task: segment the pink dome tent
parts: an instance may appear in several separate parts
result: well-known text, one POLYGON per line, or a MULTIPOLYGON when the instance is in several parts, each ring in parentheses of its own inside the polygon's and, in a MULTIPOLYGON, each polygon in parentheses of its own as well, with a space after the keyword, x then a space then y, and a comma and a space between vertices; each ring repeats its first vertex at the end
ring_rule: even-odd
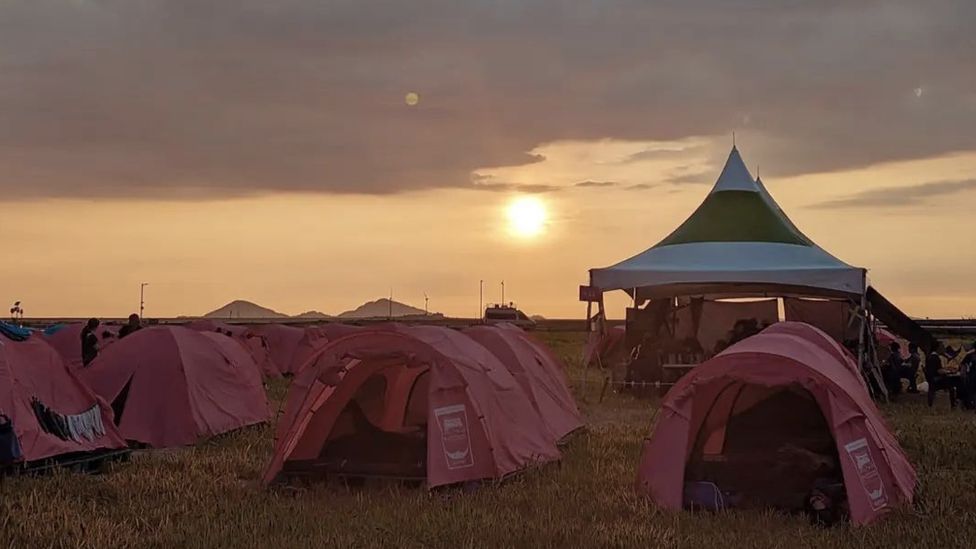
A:
POLYGON ((117 409, 116 421, 125 439, 158 448, 191 445, 204 438, 267 421, 270 411, 257 366, 245 350, 224 335, 200 333, 178 326, 160 326, 141 330, 123 339, 97 358, 89 367, 80 370, 82 379, 97 393, 117 409))
POLYGON ((823 332, 785 324, 736 344, 686 375, 666 394, 652 436, 646 441, 638 472, 638 489, 664 508, 682 509, 687 483, 712 482, 721 489, 739 493, 747 505, 789 506, 827 470, 842 477, 853 523, 864 524, 875 521, 892 508, 912 502, 917 475, 857 375, 819 340, 823 332))
POLYGON ((207 318, 201 318, 190 322, 184 325, 184 327, 200 332, 216 332, 220 331, 229 334, 234 337, 243 337, 250 329, 248 326, 239 324, 231 324, 207 318))
POLYGON ((232 339, 242 346, 248 351, 264 377, 269 379, 280 378, 281 373, 271 357, 268 345, 264 337, 253 332, 249 326, 229 324, 211 319, 198 319, 183 326, 189 329, 203 333, 211 333, 232 339))
POLYGON ((360 327, 345 324, 329 323, 304 328, 304 334, 296 346, 292 356, 291 363, 287 370, 293 374, 299 374, 317 352, 331 341, 362 330, 360 327))
POLYGON ((111 409, 100 399, 67 368, 61 356, 40 337, 35 335, 23 342, 13 341, 0 336, 0 411, 12 421, 14 431, 22 449, 22 461, 28 464, 41 462, 67 455, 85 459, 128 447, 113 423, 111 409), (50 420, 51 415, 70 427, 67 432, 51 428, 50 420), (36 404, 42 405, 47 411, 39 416, 36 404), (42 425, 42 418, 49 420, 42 425))
POLYGON ((815 344, 823 350, 830 354, 845 366, 861 383, 867 389, 864 378, 858 370, 857 360, 852 353, 831 336, 813 325, 799 322, 779 322, 768 327, 762 332, 768 334, 785 334, 794 335, 805 339, 815 344))
POLYGON ((517 327, 505 324, 494 326, 479 326, 466 329, 463 333, 486 348, 503 363, 528 396, 536 410, 560 442, 570 434, 583 426, 578 408, 569 389, 563 366, 549 353, 529 338, 525 332, 517 327))
POLYGON ((279 324, 253 325, 248 333, 262 337, 266 345, 268 354, 274 369, 282 374, 291 375, 295 373, 292 369, 294 356, 300 342, 305 335, 305 330, 301 328, 279 324))
MULTIPOLYGON (((84 324, 80 323, 73 323, 64 326, 49 335, 43 335, 44 339, 62 356, 67 366, 71 369, 77 369, 83 366, 81 350, 81 334, 84 324)), ((99 342, 99 352, 103 351, 118 340, 118 327, 101 324, 95 332, 99 342)))
POLYGON ((614 326, 601 335, 598 331, 590 332, 584 350, 584 367, 594 366, 607 367, 612 366, 612 361, 620 357, 626 352, 625 341, 626 332, 624 326, 614 326))
POLYGON ((908 348, 909 342, 903 338, 899 337, 884 327, 876 326, 874 332, 879 361, 883 362, 887 360, 891 353, 891 343, 898 343, 900 348, 900 353, 903 359, 909 357, 908 348))
POLYGON ((486 479, 499 479, 533 465, 560 459, 553 436, 509 371, 489 351, 461 333, 443 328, 391 327, 385 331, 365 330, 340 338, 321 349, 291 386, 284 416, 278 426, 274 455, 263 476, 266 483, 293 476, 377 476, 425 479, 429 487, 486 479))

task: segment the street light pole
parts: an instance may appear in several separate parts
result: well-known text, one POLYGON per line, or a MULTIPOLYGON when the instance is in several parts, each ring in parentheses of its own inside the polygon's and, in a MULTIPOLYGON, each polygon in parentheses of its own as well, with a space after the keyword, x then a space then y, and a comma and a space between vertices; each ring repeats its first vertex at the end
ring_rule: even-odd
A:
POLYGON ((484 315, 485 311, 483 303, 483 291, 484 281, 483 279, 479 281, 479 319, 483 321, 484 319, 484 315))
POLYGON ((502 305, 506 305, 505 296, 505 283, 503 279, 501 282, 501 301, 502 305))
POLYGON ((144 282, 140 284, 140 305, 139 309, 140 313, 139 314, 141 320, 144 316, 144 304, 145 306, 144 297, 144 293, 145 287, 149 285, 149 283, 144 282))

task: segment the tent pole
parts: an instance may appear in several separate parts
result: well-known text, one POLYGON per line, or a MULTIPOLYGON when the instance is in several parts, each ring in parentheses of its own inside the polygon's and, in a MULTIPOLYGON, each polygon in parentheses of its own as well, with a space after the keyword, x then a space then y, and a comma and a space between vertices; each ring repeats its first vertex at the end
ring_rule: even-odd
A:
MULTIPOLYGON (((605 335, 601 317, 605 314, 603 308, 603 294, 601 291, 598 307, 596 322, 596 327, 593 326, 594 318, 592 314, 592 301, 587 301, 587 321, 586 325, 588 344, 591 337, 597 337, 599 342, 605 335)), ((584 354, 583 361, 583 373, 581 383, 581 393, 583 401, 587 402, 587 396, 586 392, 589 364, 584 354)), ((589 287, 593 286, 592 271, 589 278, 589 287)), ((599 351, 599 346, 596 350, 599 351)))
MULTIPOLYGON (((869 302, 868 307, 868 312, 870 316, 870 333, 872 337, 868 339, 869 351, 869 358, 872 364, 872 367, 880 379, 880 374, 878 370, 880 363, 877 352, 877 346, 873 334, 876 334, 877 320, 873 315, 873 311, 869 302)), ((889 400, 890 397, 887 390, 887 387, 882 382, 882 391, 885 401, 889 400)))
POLYGON ((878 367, 873 341, 873 328, 872 317, 867 299, 867 288, 865 275, 864 293, 862 293, 859 315, 861 317, 858 352, 858 363, 860 372, 868 381, 869 389, 872 385, 871 382, 872 378, 879 389, 878 398, 883 401, 888 401, 888 395, 884 380, 878 371, 878 367), (868 357, 869 351, 873 355, 869 361, 868 357))
POLYGON ((858 357, 858 365, 861 371, 864 372, 864 356, 865 334, 867 327, 866 323, 867 319, 866 314, 866 293, 863 293, 858 313, 861 319, 859 334, 858 357))
MULTIPOLYGON (((590 340, 595 337, 592 315, 592 302, 587 301, 586 323, 587 339, 587 346, 589 346, 590 340)), ((583 372, 581 384, 581 392, 584 403, 586 401, 586 388, 587 374, 589 366, 589 362, 586 355, 586 347, 584 347, 582 360, 583 362, 583 372)))

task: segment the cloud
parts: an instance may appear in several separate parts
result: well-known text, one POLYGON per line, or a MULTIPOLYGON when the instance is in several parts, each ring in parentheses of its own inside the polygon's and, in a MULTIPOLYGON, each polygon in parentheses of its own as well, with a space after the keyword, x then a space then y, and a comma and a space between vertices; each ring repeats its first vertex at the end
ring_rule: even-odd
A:
POLYGON ((52 197, 145 197, 218 196, 291 191, 382 194, 437 187, 467 187, 472 171, 537 162, 527 151, 559 140, 675 141, 694 136, 726 136, 735 128, 742 148, 772 176, 831 171, 976 148, 976 120, 970 71, 976 48, 971 32, 976 4, 968 0, 839 2, 783 2, 776 0, 702 0, 661 4, 626 0, 566 7, 552 0, 536 2, 473 0, 469 2, 379 0, 369 5, 339 0, 282 0, 278 2, 195 2, 188 0, 111 0, 1 3, 0 11, 0 194, 4 199, 52 197), (416 106, 405 103, 408 91, 420 94, 416 106))
POLYGON ((619 185, 617 182, 607 181, 594 181, 589 180, 581 182, 575 184, 574 187, 583 188, 602 188, 618 186, 619 185))
POLYGON ((541 184, 498 183, 493 183, 473 182, 468 188, 474 190, 497 192, 521 192, 535 194, 547 193, 560 191, 563 187, 541 184))
POLYGON ((976 190, 976 179, 969 180, 930 182, 913 186, 901 187, 892 187, 873 189, 849 196, 818 203, 810 206, 819 209, 856 208, 897 208, 922 205, 928 203, 931 198, 962 193, 967 191, 976 190))
POLYGON ((673 158, 677 155, 694 151, 700 147, 675 147, 669 148, 649 149, 637 152, 630 155, 623 159, 621 163, 630 163, 667 158, 665 159, 673 158))
POLYGON ((659 187, 659 184, 645 183, 636 184, 626 187, 626 190, 635 191, 647 190, 659 187))
POLYGON ((717 176, 721 169, 717 169, 682 172, 674 172, 666 177, 665 182, 673 184, 712 184, 717 176))

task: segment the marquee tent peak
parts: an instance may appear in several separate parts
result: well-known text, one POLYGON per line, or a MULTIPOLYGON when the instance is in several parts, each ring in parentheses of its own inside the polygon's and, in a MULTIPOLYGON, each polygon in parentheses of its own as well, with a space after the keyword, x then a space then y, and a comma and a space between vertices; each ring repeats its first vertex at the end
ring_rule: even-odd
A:
POLYGON ((744 286, 765 288, 763 293, 777 292, 811 296, 850 297, 863 295, 866 285, 866 271, 841 261, 818 246, 798 229, 777 204, 760 180, 754 178, 734 145, 714 187, 696 211, 670 235, 653 247, 610 267, 591 270, 591 285, 603 291, 623 289, 636 292, 642 297, 741 293, 744 286))
POLYGON ((733 146, 720 175, 711 193, 723 191, 739 190, 743 191, 758 192, 759 190, 756 184, 756 180, 750 173, 737 148, 733 146))

